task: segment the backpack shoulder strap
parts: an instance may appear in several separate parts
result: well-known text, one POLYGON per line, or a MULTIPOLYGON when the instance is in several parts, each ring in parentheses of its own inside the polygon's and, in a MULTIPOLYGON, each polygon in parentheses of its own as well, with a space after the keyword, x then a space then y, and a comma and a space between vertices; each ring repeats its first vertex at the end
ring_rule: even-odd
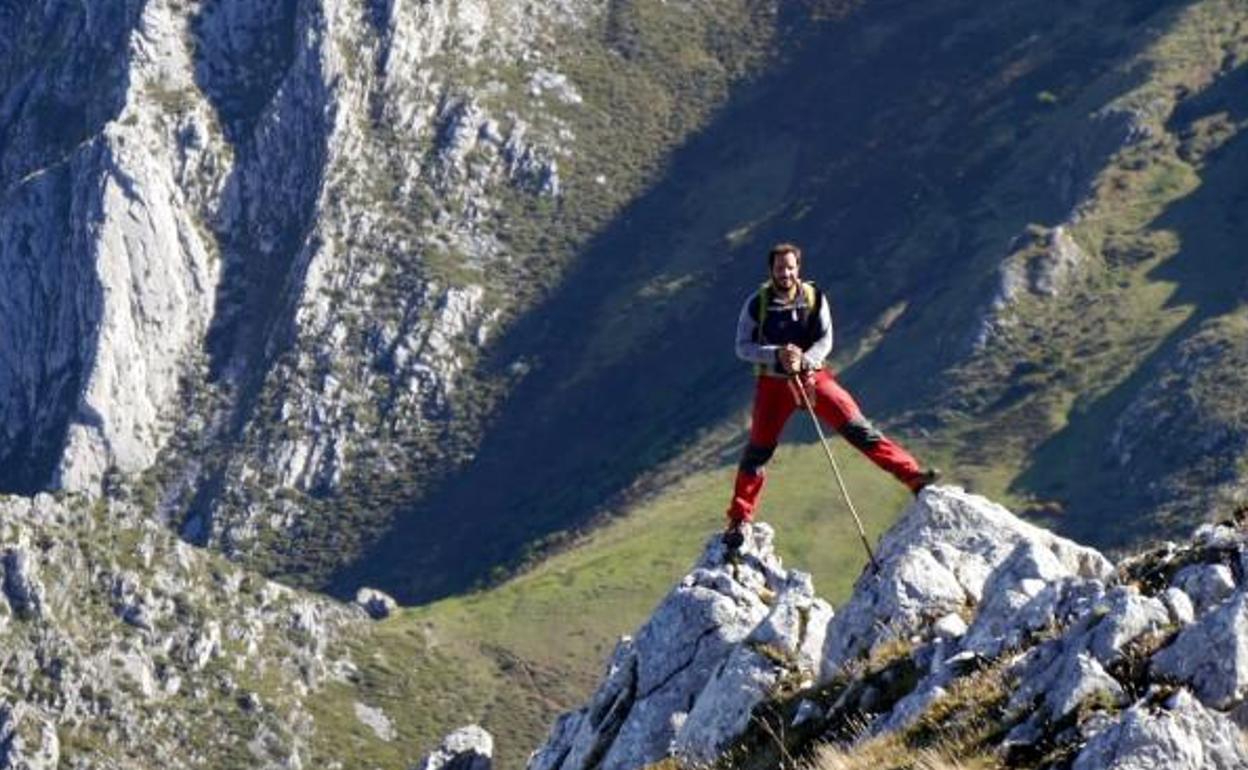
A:
POLYGON ((819 298, 821 293, 813 282, 802 282, 801 284, 807 313, 817 313, 818 309, 819 298))

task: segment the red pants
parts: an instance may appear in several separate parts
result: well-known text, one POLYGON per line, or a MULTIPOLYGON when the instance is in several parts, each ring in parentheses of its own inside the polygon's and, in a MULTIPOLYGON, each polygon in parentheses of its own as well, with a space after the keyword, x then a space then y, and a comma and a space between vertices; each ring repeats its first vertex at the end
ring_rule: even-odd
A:
MULTIPOLYGON (((795 410, 804 407, 796 383, 790 379, 761 376, 757 379, 749 441, 741 460, 735 482, 733 497, 727 513, 730 519, 748 521, 752 518, 765 481, 764 467, 776 448, 782 429, 795 410)), ((816 414, 877 465, 911 488, 921 472, 918 462, 902 447, 876 430, 865 418, 850 394, 825 369, 814 373, 814 394, 808 394, 816 414)))

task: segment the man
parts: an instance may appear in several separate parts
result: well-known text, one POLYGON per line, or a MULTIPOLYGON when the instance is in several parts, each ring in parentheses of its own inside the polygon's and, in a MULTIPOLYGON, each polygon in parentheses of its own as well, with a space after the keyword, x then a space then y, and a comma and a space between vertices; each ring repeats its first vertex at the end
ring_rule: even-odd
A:
POLYGON ((770 250, 768 257, 770 280, 746 300, 739 318, 736 339, 736 356, 755 365, 757 376, 749 440, 739 463, 724 541, 733 549, 742 543, 741 526, 752 520, 765 481, 764 466, 773 454, 784 425, 795 410, 804 406, 799 387, 804 388, 815 413, 882 469, 890 473, 915 493, 937 479, 938 471, 925 469, 901 446, 875 429, 849 394, 823 365, 833 346, 833 328, 827 299, 815 285, 800 280, 801 252, 797 246, 783 242, 770 250))

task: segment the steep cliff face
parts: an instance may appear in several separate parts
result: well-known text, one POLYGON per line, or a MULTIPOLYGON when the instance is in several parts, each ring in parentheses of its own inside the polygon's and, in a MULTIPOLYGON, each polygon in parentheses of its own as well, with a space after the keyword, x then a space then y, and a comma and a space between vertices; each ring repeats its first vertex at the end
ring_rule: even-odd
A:
POLYGON ((553 198, 559 190, 553 135, 533 129, 515 113, 494 118, 477 93, 485 85, 464 76, 472 68, 510 67, 521 52, 534 51, 536 31, 574 15, 571 7, 524 14, 523 24, 486 4, 417 5, 297 4, 288 20, 245 2, 206 7, 196 27, 203 61, 201 83, 231 122, 240 149, 214 227, 224 248, 226 271, 209 344, 221 383, 232 395, 223 434, 209 440, 239 443, 227 459, 203 472, 212 493, 197 503, 187 530, 193 537, 240 546, 256 538, 258 510, 272 503, 264 491, 275 488, 324 497, 340 493, 344 481, 370 474, 383 478, 448 459, 436 439, 452 434, 450 394, 507 302, 492 301, 484 284, 504 257, 493 202, 509 188, 526 197, 553 198), (264 83, 272 72, 229 69, 249 41, 284 32, 294 45, 287 63, 275 56, 281 77, 271 100, 239 101, 240 84, 264 83), (405 449, 395 444, 404 435, 414 444, 405 449))
POLYGON ((7 278, 2 294, 4 431, 0 454, 5 489, 26 492, 48 487, 97 493, 132 483, 190 538, 253 556, 278 571, 324 570, 344 560, 403 503, 469 455, 480 434, 480 420, 508 383, 485 383, 473 366, 498 328, 556 283, 576 244, 636 189, 663 150, 713 104, 766 33, 743 28, 754 6, 734 3, 705 13, 689 8, 612 9, 585 2, 544 3, 287 1, 134 2, 118 8, 50 1, 22 8, 5 6, 6 40, 0 56, 0 183, 0 265, 7 278), (610 100, 662 97, 696 76, 700 94, 615 123, 601 119, 610 100), (720 45, 723 53, 668 69, 642 56, 654 33, 695 33, 663 56, 720 45), (336 544, 334 556, 280 555, 259 542, 288 542, 297 536, 336 544), (624 133, 641 142, 609 155, 601 145, 624 133), (327 535, 325 517, 345 508, 346 525, 327 535), (613 71, 611 46, 639 46, 613 71))
POLYGON ((173 399, 207 328, 220 269, 216 246, 202 222, 220 192, 229 157, 210 107, 193 87, 192 56, 180 17, 167 3, 126 4, 119 13, 70 3, 53 2, 28 8, 15 19, 14 45, 5 58, 2 160, 4 197, 0 207, 0 264, 6 277, 2 302, 5 341, 0 350, 7 376, 0 382, 6 432, 0 451, 7 488, 29 490, 48 485, 76 488, 98 487, 107 468, 131 474, 149 466, 169 434, 173 399))

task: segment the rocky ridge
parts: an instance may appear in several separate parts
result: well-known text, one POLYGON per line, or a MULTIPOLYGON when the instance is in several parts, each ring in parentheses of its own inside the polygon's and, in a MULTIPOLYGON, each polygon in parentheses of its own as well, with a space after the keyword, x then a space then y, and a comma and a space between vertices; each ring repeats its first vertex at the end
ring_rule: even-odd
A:
MULTIPOLYGON (((833 747, 847 757, 891 741, 1009 767, 1142 768, 1159 756, 1172 767, 1239 767, 1248 757, 1241 726, 1248 698, 1248 606, 1243 587, 1248 568, 1248 532, 1240 524, 1208 525, 1188 544, 1169 544, 1113 565, 1100 554, 1024 523, 982 497, 944 486, 926 490, 878 545, 879 570, 860 577, 852 597, 836 612, 816 594, 810 576, 780 564, 770 526, 754 524, 739 555, 728 555, 717 536, 636 634, 619 641, 601 684, 584 708, 563 715, 528 764, 532 770, 630 769, 668 760, 690 766, 773 767, 833 747)), ((127 502, 41 496, 0 501, 0 767, 168 766, 351 767, 357 759, 390 768, 412 765, 415 720, 457 720, 459 711, 424 715, 401 706, 421 698, 421 681, 394 677, 391 665, 410 666, 411 645, 393 649, 372 630, 386 628, 393 600, 366 590, 352 607, 259 579, 216 555, 187 546, 127 502)), ((478 727, 455 731, 424 760, 424 767, 489 767, 494 741, 478 727)), ((412 630, 401 623, 389 627, 404 638, 412 630)))
POLYGON ((930 746, 958 758, 977 757, 988 766, 1103 768, 1232 768, 1248 762, 1243 716, 1248 702, 1244 578, 1248 564, 1248 532, 1236 524, 1206 526, 1186 545, 1171 544, 1113 565, 1100 553, 1026 524, 995 504, 954 487, 926 489, 879 544, 879 571, 863 573, 849 602, 837 613, 814 595, 808 576, 782 568, 772 549, 773 531, 765 524, 754 525, 740 554, 732 557, 714 538, 691 573, 672 591, 638 633, 619 642, 599 690, 583 709, 563 715, 529 762, 530 770, 628 770, 671 759, 681 766, 783 766, 828 744, 845 757, 891 740, 905 747, 888 766, 909 766, 914 751, 930 746))
MULTIPOLYGON (((350 646, 370 625, 363 609, 316 597, 246 573, 218 556, 190 547, 125 503, 39 497, 0 499, 0 767, 28 769, 63 767, 251 767, 348 766, 343 756, 325 756, 316 740, 324 728, 311 705, 330 688, 351 682, 355 669, 350 646)), ((364 725, 385 720, 385 715, 356 701, 354 721, 364 725)))

